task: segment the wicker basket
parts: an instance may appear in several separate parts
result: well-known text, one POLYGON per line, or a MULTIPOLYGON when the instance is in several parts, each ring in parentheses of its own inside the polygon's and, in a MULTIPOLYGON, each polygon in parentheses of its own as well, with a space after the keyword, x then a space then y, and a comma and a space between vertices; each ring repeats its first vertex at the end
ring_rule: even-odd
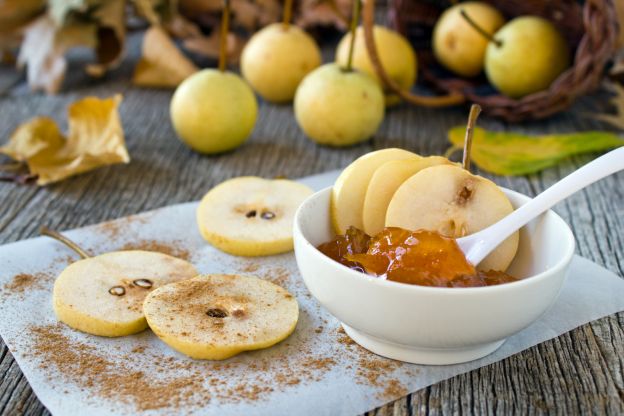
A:
POLYGON ((417 50, 422 78, 441 93, 460 93, 467 100, 481 105, 484 112, 511 122, 544 118, 568 108, 576 98, 596 89, 603 76, 605 67, 615 52, 618 29, 614 0, 587 0, 581 3, 575 0, 514 0, 486 1, 496 7, 508 18, 526 14, 539 15, 553 22, 565 36, 573 52, 574 59, 572 66, 559 76, 547 90, 534 93, 519 99, 514 99, 498 94, 490 88, 484 86, 488 83, 483 77, 475 80, 468 80, 457 77, 442 69, 433 58, 431 51, 431 33, 437 19, 448 3, 434 0, 389 0, 390 20, 397 30, 409 37, 417 50))

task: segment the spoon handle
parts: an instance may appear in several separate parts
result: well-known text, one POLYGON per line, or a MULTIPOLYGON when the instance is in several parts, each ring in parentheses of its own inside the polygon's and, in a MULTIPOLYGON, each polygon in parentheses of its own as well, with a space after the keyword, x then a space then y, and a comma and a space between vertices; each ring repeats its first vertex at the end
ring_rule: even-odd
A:
POLYGON ((476 265, 480 262, 494 249, 513 233, 536 217, 572 194, 605 177, 624 169, 624 146, 611 151, 587 164, 564 178, 525 204, 521 206, 509 215, 486 229, 467 237, 459 239, 458 243, 466 255, 467 260, 476 265))

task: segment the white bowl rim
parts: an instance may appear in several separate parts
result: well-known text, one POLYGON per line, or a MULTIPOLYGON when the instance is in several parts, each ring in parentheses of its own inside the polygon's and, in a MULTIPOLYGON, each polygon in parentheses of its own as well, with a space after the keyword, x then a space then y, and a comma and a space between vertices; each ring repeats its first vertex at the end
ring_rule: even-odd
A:
MULTIPOLYGON (((309 201, 323 193, 331 192, 331 185, 318 191, 306 198, 296 211, 294 219, 294 233, 300 235, 305 244, 312 247, 314 254, 320 261, 329 262, 345 272, 349 278, 355 278, 360 281, 366 281, 390 289, 410 291, 431 294, 448 294, 454 296, 462 296, 468 293, 476 295, 491 292, 513 290, 520 287, 530 285, 554 275, 570 263, 575 251, 575 238, 568 224, 554 211, 548 210, 564 227, 562 227, 565 233, 567 246, 564 254, 560 260, 548 269, 534 275, 523 278, 513 282, 495 285, 476 287, 462 287, 456 288, 424 286, 381 279, 362 272, 355 271, 335 261, 319 251, 314 245, 310 243, 301 230, 300 223, 302 209, 309 201)), ((524 198, 532 199, 518 192, 500 186, 505 193, 524 198)))

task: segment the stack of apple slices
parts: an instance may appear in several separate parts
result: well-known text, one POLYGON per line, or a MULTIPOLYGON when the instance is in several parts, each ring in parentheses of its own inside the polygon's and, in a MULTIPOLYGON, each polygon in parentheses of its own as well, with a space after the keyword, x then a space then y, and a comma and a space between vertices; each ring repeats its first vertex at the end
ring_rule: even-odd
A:
MULTIPOLYGON (((513 211, 513 206, 504 193, 492 181, 469 172, 445 158, 437 156, 423 157, 402 149, 391 148, 372 152, 357 159, 342 172, 332 189, 331 218, 336 233, 343 235, 350 225, 374 236, 386 227, 399 227, 415 231, 421 229, 438 232, 445 237, 459 238, 479 231, 498 221, 513 211)), ((517 233, 511 236, 478 265, 478 269, 506 271, 515 256, 519 238, 517 233)))

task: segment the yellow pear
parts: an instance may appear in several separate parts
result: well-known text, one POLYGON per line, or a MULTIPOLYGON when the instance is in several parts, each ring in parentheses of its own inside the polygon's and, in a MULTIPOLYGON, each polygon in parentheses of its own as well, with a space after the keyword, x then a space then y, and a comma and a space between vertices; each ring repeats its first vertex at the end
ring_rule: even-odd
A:
MULTIPOLYGON (((402 89, 409 90, 416 81, 417 73, 417 57, 409 41, 399 33, 383 26, 375 25, 373 31, 376 46, 382 64, 391 79, 395 81, 402 89)), ((353 67, 373 77, 382 85, 369 57, 365 42, 363 29, 360 25, 356 31, 352 61, 353 67)), ((342 38, 337 47, 335 61, 342 66, 347 64, 351 37, 350 31, 342 38)), ((394 94, 387 94, 385 103, 389 105, 399 102, 400 98, 394 94)))
POLYGON ((170 114, 174 129, 182 141, 198 152, 208 154, 219 153, 234 149, 242 144, 246 140, 253 130, 257 116, 257 103, 256 98, 252 90, 244 80, 232 72, 213 69, 205 69, 190 76, 179 85, 174 94, 170 106, 170 114))
POLYGON ((449 8, 440 16, 434 28, 432 39, 432 47, 436 58, 444 67, 461 76, 470 77, 478 75, 483 69, 486 50, 489 40, 475 29, 468 22, 461 14, 462 10, 486 32, 492 35, 505 23, 505 19, 500 12, 490 5, 482 2, 469 1, 459 3, 449 8))
POLYGON ((382 231, 385 226, 386 214, 389 204, 397 189, 409 178, 421 170, 431 166, 451 163, 448 159, 438 156, 431 156, 424 158, 394 160, 384 163, 375 170, 367 188, 363 205, 363 230, 368 234, 372 236, 377 234, 382 231))
POLYGON ((254 34, 246 45, 242 53, 240 65, 242 74, 256 92, 263 98, 268 101, 279 103, 291 101, 294 97, 298 85, 309 72, 321 65, 322 60, 320 50, 314 39, 299 27, 292 25, 285 26, 281 23, 274 23, 262 29, 254 34))
POLYGON ((375 171, 386 162, 398 160, 418 160, 422 158, 416 154, 399 148, 389 148, 368 153, 357 159, 344 169, 333 186, 330 207, 330 213, 335 232, 343 235, 351 225, 363 230, 363 208, 367 189, 375 171))
POLYGON ((73 328, 81 331, 100 336, 115 337, 133 334, 145 330, 147 325, 142 308, 143 301, 150 292, 166 284, 192 278, 198 274, 196 270, 189 262, 164 254, 146 251, 118 251, 84 259, 71 264, 56 279, 53 291, 53 307, 58 319, 73 328))
POLYGON ((520 98, 529 94, 547 89, 556 78, 570 66, 570 54, 568 46, 562 35, 553 24, 543 18, 535 16, 522 16, 512 20, 500 29, 494 36, 494 40, 488 44, 485 61, 485 71, 489 81, 494 86, 502 93, 513 98, 520 98))
POLYGON ((233 255, 248 256, 260 256, 277 254, 293 250, 293 238, 292 231, 295 212, 304 199, 314 192, 306 186, 290 180, 271 180, 255 177, 240 177, 225 181, 212 189, 204 196, 197 210, 197 221, 200 232, 204 239, 219 249, 233 255))
POLYGON ((295 95, 294 106, 296 119, 300 127, 308 137, 318 143, 333 146, 348 146, 369 139, 378 129, 383 120, 385 108, 383 92, 378 83, 371 77, 357 70, 345 70, 337 64, 325 64, 307 75, 299 86, 295 95))
MULTIPOLYGON (((387 209, 385 226, 390 227, 399 227, 411 230, 421 229, 438 232, 447 237, 458 238, 475 233, 497 222, 513 211, 513 206, 507 197, 496 184, 485 178, 470 173, 461 167, 454 165, 438 165, 421 170, 402 184, 394 194, 387 209)), ((478 269, 505 271, 515 256, 518 247, 519 237, 517 231, 506 240, 478 265, 478 269)))
POLYGON ((270 282, 255 277, 236 275, 204 275, 188 280, 163 286, 150 294, 145 300, 143 308, 149 326, 159 338, 174 349, 195 359, 223 360, 244 351, 270 347, 288 337, 295 330, 299 313, 297 300, 286 290, 270 282))

